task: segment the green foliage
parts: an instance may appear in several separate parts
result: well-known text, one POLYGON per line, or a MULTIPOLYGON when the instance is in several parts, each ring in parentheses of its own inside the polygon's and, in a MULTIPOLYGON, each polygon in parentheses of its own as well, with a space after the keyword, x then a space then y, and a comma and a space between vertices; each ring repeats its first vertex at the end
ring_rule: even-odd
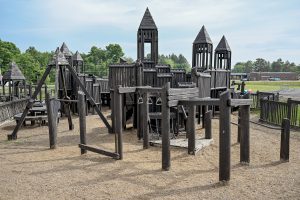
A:
POLYGON ((284 61, 280 58, 270 64, 270 62, 265 60, 261 58, 257 58, 255 62, 250 61, 244 62, 240 62, 236 63, 232 70, 232 72, 238 73, 242 73, 259 72, 297 72, 299 75, 300 73, 300 65, 297 66, 295 63, 287 61, 283 62, 284 61))
POLYGON ((168 64, 174 69, 183 68, 187 71, 190 71, 191 69, 191 67, 186 58, 181 54, 178 56, 174 54, 168 55, 161 54, 160 56, 159 54, 158 62, 162 64, 168 64))
POLYGON ((2 71, 6 71, 10 62, 16 60, 17 57, 21 54, 20 50, 16 47, 16 45, 10 42, 8 42, 0 40, 0 66, 2 71))
POLYGON ((108 68, 110 64, 119 62, 119 59, 124 56, 123 50, 119 44, 109 44, 109 45, 104 48, 106 49, 103 49, 93 46, 88 54, 83 54, 82 56, 84 60, 85 64, 85 69, 86 73, 93 74, 97 76, 103 77, 108 75, 108 68))

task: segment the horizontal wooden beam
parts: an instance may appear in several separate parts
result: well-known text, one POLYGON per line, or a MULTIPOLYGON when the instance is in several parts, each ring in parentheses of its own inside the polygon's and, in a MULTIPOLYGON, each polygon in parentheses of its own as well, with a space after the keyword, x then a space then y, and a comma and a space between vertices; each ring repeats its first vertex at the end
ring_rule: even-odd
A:
POLYGON ((178 104, 183 105, 212 105, 218 106, 220 102, 220 100, 216 98, 190 98, 186 99, 183 99, 178 101, 178 104))
POLYGON ((93 147, 82 144, 78 144, 79 148, 81 148, 81 149, 89 151, 103 155, 111 157, 115 159, 119 159, 119 154, 117 153, 110 152, 108 151, 93 147))
POLYGON ((191 93, 198 92, 199 90, 199 88, 182 88, 180 89, 176 88, 172 88, 167 91, 167 95, 175 95, 182 94, 191 93))
POLYGON ((252 105, 253 101, 252 99, 231 99, 230 102, 230 106, 234 106, 234 107, 238 106, 251 105, 252 105))

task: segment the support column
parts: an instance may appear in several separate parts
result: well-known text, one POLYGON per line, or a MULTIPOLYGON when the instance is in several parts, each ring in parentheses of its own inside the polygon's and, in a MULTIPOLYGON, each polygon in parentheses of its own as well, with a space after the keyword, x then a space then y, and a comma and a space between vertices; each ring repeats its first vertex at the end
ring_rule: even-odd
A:
POLYGON ((219 181, 229 181, 230 179, 230 175, 231 165, 230 161, 231 147, 230 141, 231 141, 230 117, 231 111, 231 107, 229 106, 230 100, 230 91, 226 91, 220 94, 220 108, 219 106, 220 111, 219 136, 219 181))
POLYGON ((171 165, 170 160, 170 109, 167 103, 168 103, 167 98, 167 93, 170 87, 170 83, 168 82, 164 87, 161 94, 162 103, 161 107, 162 111, 162 121, 161 125, 162 137, 162 169, 167 171, 169 170, 171 165))
POLYGON ((248 163, 249 165, 250 159, 250 129, 249 125, 250 121, 249 122, 250 114, 250 105, 246 105, 244 106, 240 106, 240 118, 241 118, 239 126, 240 126, 240 162, 243 163, 248 163))
MULTIPOLYGON (((80 136, 80 144, 86 145, 87 141, 86 143, 86 106, 85 95, 82 91, 78 91, 78 110, 79 118, 80 136)), ((81 149, 81 154, 83 154, 87 153, 87 150, 85 149, 81 149)))

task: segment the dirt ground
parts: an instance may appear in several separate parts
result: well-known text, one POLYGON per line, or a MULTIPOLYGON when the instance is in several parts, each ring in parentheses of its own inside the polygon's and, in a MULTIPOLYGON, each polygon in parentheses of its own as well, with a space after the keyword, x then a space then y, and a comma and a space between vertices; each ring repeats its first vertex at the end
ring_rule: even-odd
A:
MULTIPOLYGON (((0 199, 147 199, 300 199, 300 132, 291 132, 290 155, 290 162, 283 163, 279 162, 280 132, 251 124, 251 162, 249 166, 239 164, 239 146, 236 142, 237 136, 237 127, 232 124, 232 135, 231 162, 232 166, 230 183, 224 185, 218 182, 218 120, 213 120, 213 134, 214 144, 202 150, 195 155, 188 155, 186 149, 171 148, 171 171, 161 171, 161 147, 152 147, 147 150, 142 150, 142 142, 137 140, 135 130, 127 130, 124 134, 124 159, 119 161, 90 152, 82 156, 78 147, 79 139, 78 118, 74 118, 75 127, 74 131, 68 131, 67 119, 60 120, 58 131, 58 148, 54 150, 49 150, 48 130, 47 126, 24 127, 20 130, 16 141, 7 141, 7 134, 11 133, 15 125, 14 121, 0 126, 0 199)), ((87 123, 88 143, 107 149, 114 149, 114 136, 109 134, 97 116, 87 116, 87 123)), ((204 131, 199 129, 198 134, 202 137, 204 131)), ((232 121, 236 121, 236 117, 232 115, 232 121)))

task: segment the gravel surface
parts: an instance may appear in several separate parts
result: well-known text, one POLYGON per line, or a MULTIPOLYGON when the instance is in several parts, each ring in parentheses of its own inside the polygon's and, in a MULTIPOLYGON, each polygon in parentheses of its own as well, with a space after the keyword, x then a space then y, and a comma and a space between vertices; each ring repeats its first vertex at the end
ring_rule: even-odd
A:
MULTIPOLYGON (((300 199, 300 132, 291 132, 290 155, 290 162, 283 163, 279 161, 280 132, 255 125, 251 125, 251 162, 249 166, 239 164, 239 146, 236 142, 237 134, 237 127, 232 125, 232 135, 231 162, 232 166, 230 183, 224 184, 218 182, 218 142, 218 120, 213 120, 213 135, 214 143, 199 152, 196 156, 188 155, 185 149, 171 148, 171 170, 167 172, 161 170, 161 147, 152 147, 147 150, 142 150, 142 142, 137 140, 135 130, 127 130, 124 134, 124 160, 118 161, 104 156, 89 152, 85 155, 81 155, 78 146, 79 138, 78 119, 74 117, 75 127, 74 131, 68 131, 67 119, 60 120, 58 131, 58 148, 54 150, 49 150, 48 130, 47 126, 37 127, 26 126, 19 131, 18 140, 14 141, 7 141, 7 134, 12 132, 15 125, 13 122, 4 124, 0 128, 0 199, 113 199, 300 199)), ((87 116, 87 122, 88 144, 98 146, 109 150, 114 148, 114 135, 109 135, 97 116, 87 116)), ((204 130, 198 129, 198 135, 203 136, 204 130)), ((237 121, 234 115, 232 121, 237 121)))

